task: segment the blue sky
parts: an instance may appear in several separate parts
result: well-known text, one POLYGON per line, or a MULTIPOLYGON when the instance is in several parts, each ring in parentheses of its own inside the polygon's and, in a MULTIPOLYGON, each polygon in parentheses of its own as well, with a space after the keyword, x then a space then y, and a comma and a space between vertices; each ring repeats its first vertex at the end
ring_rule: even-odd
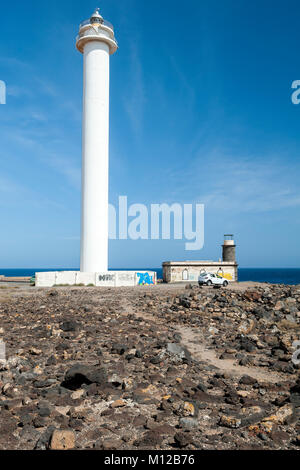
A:
POLYGON ((0 105, 0 181, 1 239, 0 268, 75 268, 79 266, 82 75, 82 56, 74 49, 79 22, 89 17, 95 7, 100 6, 103 17, 114 24, 120 50, 111 58, 110 160, 110 202, 116 204, 119 195, 127 195, 130 203, 205 203, 205 246, 200 252, 185 252, 185 241, 110 241, 110 268, 157 267, 165 260, 219 259, 224 233, 234 233, 238 246, 238 261, 242 267, 299 267, 300 199, 300 107, 291 103, 291 83, 300 78, 300 60, 298 52, 300 4, 295 0, 277 2, 262 0, 179 1, 175 0, 103 0, 99 5, 93 0, 16 1, 1 3, 0 30, 0 79, 7 83, 7 105, 0 105))

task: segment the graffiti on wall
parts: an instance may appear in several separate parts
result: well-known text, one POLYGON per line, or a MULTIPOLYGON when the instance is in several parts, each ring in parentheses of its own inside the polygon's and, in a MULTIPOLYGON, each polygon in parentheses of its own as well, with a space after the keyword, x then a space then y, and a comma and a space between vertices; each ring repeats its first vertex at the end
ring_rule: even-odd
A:
MULTIPOLYGON (((192 273, 191 273, 186 269, 182 271, 182 280, 185 281, 197 281, 198 277, 196 274, 192 273)), ((222 268, 218 268, 220 269, 216 272, 216 274, 218 277, 222 277, 228 280, 228 281, 232 281, 233 279, 233 275, 229 273, 225 273, 222 268)), ((202 269, 199 274, 201 275, 199 276, 207 274, 207 271, 204 269, 202 269)), ((211 271, 214 272, 216 271, 211 271)))
POLYGON ((118 281, 127 282, 134 282, 134 273, 123 272, 119 272, 118 275, 118 281))
POLYGON ((232 274, 228 273, 225 273, 222 268, 219 268, 218 273, 217 271, 217 276, 220 277, 222 277, 228 280, 228 281, 232 281, 233 279, 232 274))
POLYGON ((150 275, 149 273, 137 273, 138 278, 138 285, 142 286, 143 285, 155 285, 155 282, 154 275, 150 275))
POLYGON ((115 275, 99 275, 99 281, 102 282, 114 282, 115 280, 115 275))
POLYGON ((233 278, 231 274, 229 273, 224 273, 223 277, 228 280, 231 281, 233 280, 233 278))

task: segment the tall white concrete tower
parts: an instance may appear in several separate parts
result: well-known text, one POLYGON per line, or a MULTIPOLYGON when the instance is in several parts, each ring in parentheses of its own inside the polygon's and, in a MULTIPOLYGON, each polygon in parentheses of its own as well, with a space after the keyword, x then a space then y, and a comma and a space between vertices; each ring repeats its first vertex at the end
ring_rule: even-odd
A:
POLYGON ((114 34, 113 26, 102 18, 97 8, 91 18, 81 23, 76 43, 77 48, 84 56, 83 103, 82 146, 82 203, 81 226, 81 272, 92 273, 108 271, 108 216, 109 166, 109 67, 110 55, 114 54, 118 47, 114 34))
POLYGON ((81 23, 76 41, 76 47, 84 55, 83 113, 82 146, 82 199, 81 244, 81 264, 80 271, 37 272, 35 283, 36 287, 52 287, 58 285, 70 285, 104 287, 125 287, 141 285, 152 285, 156 283, 156 273, 149 271, 108 271, 108 239, 109 229, 108 225, 109 213, 108 196, 109 184, 109 67, 110 55, 114 54, 118 48, 112 25, 104 20, 97 9, 90 18, 81 23))

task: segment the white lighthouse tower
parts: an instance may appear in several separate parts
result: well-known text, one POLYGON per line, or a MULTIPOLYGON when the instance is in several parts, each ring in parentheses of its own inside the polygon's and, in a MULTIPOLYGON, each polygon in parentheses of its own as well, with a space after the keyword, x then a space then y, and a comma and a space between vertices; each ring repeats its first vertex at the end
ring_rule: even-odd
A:
POLYGON ((115 39, 113 26, 102 18, 97 8, 91 18, 81 23, 76 43, 77 49, 83 54, 84 64, 83 95, 82 151, 82 192, 81 237, 81 273, 108 272, 108 207, 109 177, 109 69, 110 55, 114 54, 118 47, 115 39))
POLYGON ((120 287, 143 285, 152 285, 156 283, 156 273, 151 271, 108 271, 109 203, 108 197, 109 189, 109 71, 110 55, 114 54, 118 47, 114 34, 114 27, 102 18, 97 8, 91 18, 80 24, 79 31, 76 41, 76 47, 83 55, 84 69, 83 92, 82 156, 82 193, 81 236, 81 262, 80 271, 65 271, 37 272, 35 278, 36 287, 71 286, 120 287))

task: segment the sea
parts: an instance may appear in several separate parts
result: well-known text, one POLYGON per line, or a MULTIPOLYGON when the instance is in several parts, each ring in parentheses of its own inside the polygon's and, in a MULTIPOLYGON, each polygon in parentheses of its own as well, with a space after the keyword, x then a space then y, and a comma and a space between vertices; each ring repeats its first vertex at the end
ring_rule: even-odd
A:
MULTIPOLYGON (((239 268, 239 281, 241 282, 245 281, 264 282, 274 284, 296 285, 300 284, 300 268, 239 268)), ((22 277, 33 276, 36 272, 67 271, 75 271, 79 268, 67 269, 42 269, 38 268, 24 269, 0 269, 0 275, 3 275, 7 277, 22 277)), ((130 269, 125 268, 123 270, 145 271, 156 271, 158 279, 162 279, 162 268, 148 268, 128 268, 130 269)), ((115 272, 123 269, 114 269, 115 272)))

